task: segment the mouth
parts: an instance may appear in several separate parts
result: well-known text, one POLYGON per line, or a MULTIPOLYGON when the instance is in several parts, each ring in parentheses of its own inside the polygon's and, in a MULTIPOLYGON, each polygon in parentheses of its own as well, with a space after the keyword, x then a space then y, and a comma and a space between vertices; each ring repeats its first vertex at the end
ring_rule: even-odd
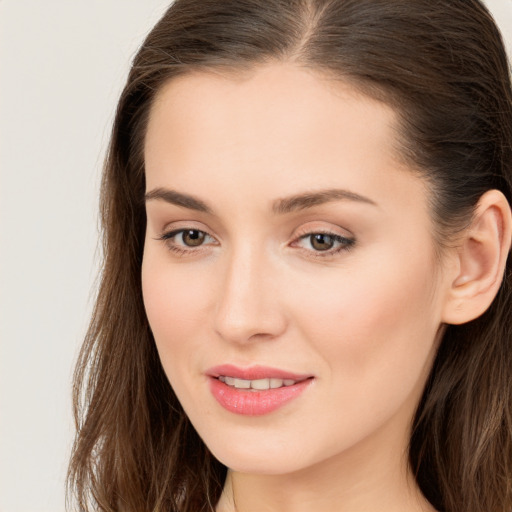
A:
MULTIPOLYGON (((230 364, 223 364, 209 369, 205 372, 208 376, 216 378, 227 378, 255 382, 253 381, 273 380, 275 381, 282 380, 285 385, 291 381, 297 382, 312 377, 312 375, 304 374, 300 374, 277 368, 260 365, 255 365, 248 367, 240 367, 230 364)), ((227 384, 232 386, 232 383, 227 384)))
POLYGON ((207 373, 209 380, 211 393, 218 403, 229 412, 241 415, 258 416, 270 413, 284 406, 301 395, 313 381, 314 377, 310 375, 300 375, 273 368, 258 366, 254 366, 250 368, 241 368, 230 365, 224 365, 210 369, 207 373))
POLYGON ((259 391, 271 389, 278 389, 284 387, 292 386, 305 379, 300 380, 273 378, 266 378, 250 380, 220 375, 217 379, 220 381, 231 387, 242 390, 248 390, 259 391))

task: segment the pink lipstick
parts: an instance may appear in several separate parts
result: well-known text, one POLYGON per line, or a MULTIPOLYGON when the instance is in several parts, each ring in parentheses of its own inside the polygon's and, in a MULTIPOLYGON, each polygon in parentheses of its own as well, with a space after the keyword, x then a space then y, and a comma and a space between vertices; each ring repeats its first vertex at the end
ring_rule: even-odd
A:
POLYGON ((310 375, 304 375, 287 372, 279 369, 261 366, 255 366, 248 368, 241 368, 231 365, 222 365, 209 369, 206 373, 210 380, 210 389, 214 397, 222 407, 231 412, 238 414, 251 416, 262 415, 272 412, 299 396, 311 383, 314 378, 310 375))

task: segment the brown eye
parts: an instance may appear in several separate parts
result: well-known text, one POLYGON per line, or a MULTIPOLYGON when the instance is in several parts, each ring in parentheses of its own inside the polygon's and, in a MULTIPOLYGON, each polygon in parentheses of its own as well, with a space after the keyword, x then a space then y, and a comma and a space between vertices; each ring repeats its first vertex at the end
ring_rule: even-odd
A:
POLYGON ((334 245, 335 240, 333 236, 326 234, 318 233, 310 235, 310 241, 311 245, 315 250, 320 251, 325 251, 331 249, 334 245))
POLYGON ((180 257, 188 255, 197 254, 201 253, 202 250, 210 246, 219 245, 214 238, 206 232, 198 229, 179 229, 165 233, 156 239, 163 241, 166 248, 180 257))
POLYGON ((319 257, 322 256, 333 256, 343 251, 347 251, 353 247, 356 241, 352 238, 347 238, 336 233, 322 232, 311 232, 302 236, 296 241, 293 243, 306 250, 312 255, 319 257))
POLYGON ((206 235, 203 231, 197 230, 187 230, 183 231, 181 236, 183 243, 187 246, 193 247, 200 246, 204 242, 206 235))

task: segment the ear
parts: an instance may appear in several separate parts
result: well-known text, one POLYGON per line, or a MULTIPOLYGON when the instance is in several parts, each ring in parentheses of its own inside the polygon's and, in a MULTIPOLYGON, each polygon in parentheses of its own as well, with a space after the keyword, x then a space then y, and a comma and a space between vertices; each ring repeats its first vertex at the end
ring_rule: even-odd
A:
POLYGON ((510 205, 503 194, 497 190, 490 190, 480 197, 472 223, 464 232, 456 256, 456 264, 451 268, 455 269, 448 278, 449 284, 447 299, 444 305, 443 322, 449 324, 460 324, 471 321, 484 313, 492 303, 502 282, 507 258, 510 252, 512 233, 512 218, 510 205))

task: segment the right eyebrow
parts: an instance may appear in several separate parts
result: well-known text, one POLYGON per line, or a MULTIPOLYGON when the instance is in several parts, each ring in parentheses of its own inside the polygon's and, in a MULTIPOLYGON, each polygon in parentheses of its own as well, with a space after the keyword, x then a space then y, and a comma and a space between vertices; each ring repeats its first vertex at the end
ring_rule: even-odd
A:
POLYGON ((212 210, 206 203, 194 196, 163 188, 156 188, 145 194, 144 198, 146 202, 152 200, 161 200, 174 205, 201 212, 211 214, 212 210))

